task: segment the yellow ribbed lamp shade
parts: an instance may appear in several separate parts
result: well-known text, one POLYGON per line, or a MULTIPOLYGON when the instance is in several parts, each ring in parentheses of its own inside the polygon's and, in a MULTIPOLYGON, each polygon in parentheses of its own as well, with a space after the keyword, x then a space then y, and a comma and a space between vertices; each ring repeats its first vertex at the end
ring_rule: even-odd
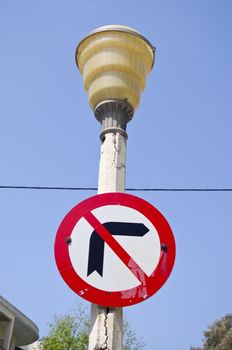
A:
POLYGON ((76 50, 76 63, 83 77, 84 85, 85 89, 88 93, 90 104, 93 110, 100 103, 107 100, 126 100, 132 107, 135 110, 139 103, 141 92, 145 89, 146 77, 153 67, 154 61, 154 55, 155 51, 153 46, 140 33, 129 27, 116 25, 107 26, 101 27, 92 32, 80 42, 76 50))

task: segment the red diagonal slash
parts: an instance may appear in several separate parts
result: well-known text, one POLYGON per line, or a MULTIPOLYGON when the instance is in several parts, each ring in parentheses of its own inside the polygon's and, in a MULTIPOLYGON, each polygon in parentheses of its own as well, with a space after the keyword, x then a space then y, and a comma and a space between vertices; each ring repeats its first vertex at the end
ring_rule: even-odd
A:
POLYGON ((143 285, 148 277, 145 273, 140 267, 126 251, 117 241, 110 233, 101 223, 91 212, 89 212, 84 215, 84 217, 93 228, 99 235, 108 245, 114 252, 119 258, 128 268, 143 285))

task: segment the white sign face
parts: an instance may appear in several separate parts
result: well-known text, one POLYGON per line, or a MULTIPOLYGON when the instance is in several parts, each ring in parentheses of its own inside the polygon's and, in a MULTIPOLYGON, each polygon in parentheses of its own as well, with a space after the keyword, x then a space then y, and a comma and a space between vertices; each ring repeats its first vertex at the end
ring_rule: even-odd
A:
MULTIPOLYGON (((104 291, 121 291, 130 289, 138 286, 142 283, 131 271, 127 265, 118 257, 117 250, 113 250, 100 237, 91 224, 83 217, 75 224, 70 236, 72 243, 68 246, 70 260, 75 271, 82 279, 90 285, 104 291)), ((146 275, 149 276, 153 273, 159 263, 161 251, 160 248, 161 243, 156 229, 150 221, 140 212, 132 208, 121 205, 105 205, 92 210, 92 215, 112 234, 114 238, 124 249, 146 275)))

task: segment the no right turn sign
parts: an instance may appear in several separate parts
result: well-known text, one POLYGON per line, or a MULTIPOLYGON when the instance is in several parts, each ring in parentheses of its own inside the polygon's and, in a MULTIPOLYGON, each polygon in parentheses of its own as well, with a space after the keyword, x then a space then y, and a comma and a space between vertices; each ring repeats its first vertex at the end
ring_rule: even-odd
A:
POLYGON ((175 241, 169 224, 159 211, 149 203, 138 197, 122 193, 106 193, 86 199, 71 210, 63 220, 58 230, 55 245, 55 252, 56 262, 60 273, 67 284, 79 295, 87 300, 100 305, 116 307, 132 305, 142 301, 153 295, 165 283, 171 272, 175 258, 175 241))

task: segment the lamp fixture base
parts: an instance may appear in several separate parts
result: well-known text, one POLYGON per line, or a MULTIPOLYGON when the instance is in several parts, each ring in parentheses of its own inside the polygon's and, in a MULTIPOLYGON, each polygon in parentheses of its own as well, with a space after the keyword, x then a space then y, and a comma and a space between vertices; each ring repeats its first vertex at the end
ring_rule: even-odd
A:
POLYGON ((127 123, 133 118, 133 109, 131 105, 125 100, 107 100, 100 103, 95 107, 94 112, 96 119, 100 122, 102 126, 102 130, 100 136, 101 141, 103 142, 105 137, 105 133, 119 133, 127 138, 126 127, 127 123))

